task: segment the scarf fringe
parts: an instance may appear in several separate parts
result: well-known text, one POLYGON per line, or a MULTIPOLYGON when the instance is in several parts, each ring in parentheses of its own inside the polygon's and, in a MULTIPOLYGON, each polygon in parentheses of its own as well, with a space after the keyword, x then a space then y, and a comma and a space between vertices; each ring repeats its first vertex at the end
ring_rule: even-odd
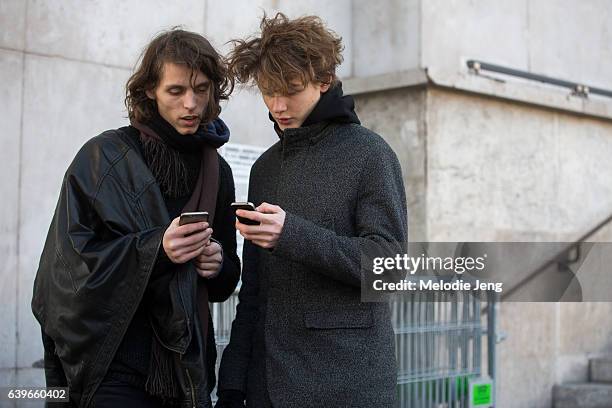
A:
POLYGON ((163 142, 151 137, 144 137, 141 131, 141 139, 148 167, 158 182, 163 194, 171 198, 181 197, 190 194, 190 190, 188 180, 187 169, 180 156, 179 152, 169 147, 163 142))
POLYGON ((153 341, 149 371, 145 386, 145 390, 150 394, 161 398, 166 403, 179 398, 180 391, 179 386, 174 376, 174 354, 170 351, 164 348, 154 335, 153 341))

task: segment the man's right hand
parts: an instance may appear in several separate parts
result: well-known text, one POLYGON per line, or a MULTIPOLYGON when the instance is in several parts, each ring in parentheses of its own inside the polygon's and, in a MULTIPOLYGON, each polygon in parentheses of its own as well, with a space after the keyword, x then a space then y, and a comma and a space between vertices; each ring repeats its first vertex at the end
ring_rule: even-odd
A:
POLYGON ((179 226, 179 217, 176 217, 164 233, 162 244, 164 250, 168 257, 173 263, 180 264, 184 263, 196 257, 201 254, 205 246, 209 244, 212 230, 206 222, 187 224, 179 226))

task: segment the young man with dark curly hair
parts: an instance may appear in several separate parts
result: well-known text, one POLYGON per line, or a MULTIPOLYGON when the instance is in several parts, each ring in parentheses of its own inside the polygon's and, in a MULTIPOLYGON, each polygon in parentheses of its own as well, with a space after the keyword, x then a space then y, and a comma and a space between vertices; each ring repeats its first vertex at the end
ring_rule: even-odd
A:
POLYGON ((208 303, 226 300, 236 287, 240 272, 231 204, 234 200, 234 185, 230 166, 217 154, 217 148, 228 141, 229 131, 219 117, 221 100, 227 99, 233 84, 224 61, 205 38, 196 33, 175 29, 159 34, 146 48, 138 67, 126 84, 126 103, 131 126, 107 131, 89 140, 77 154, 65 175, 58 203, 41 258, 35 282, 32 309, 42 328, 47 387, 68 387, 72 407, 212 407, 210 394, 215 385, 216 346, 208 303), (179 225, 180 213, 207 210, 210 220, 179 225))
POLYGON ((230 72, 240 83, 252 83, 258 86, 279 140, 256 161, 250 175, 249 200, 257 206, 255 211, 238 210, 236 215, 253 221, 259 225, 248 225, 237 220, 236 227, 245 239, 242 280, 236 317, 233 323, 230 342, 223 354, 220 370, 218 407, 254 407, 392 407, 394 403, 396 376, 393 332, 387 303, 361 303, 361 256, 373 252, 391 255, 404 252, 407 230, 407 210, 400 166, 395 153, 381 137, 360 125, 351 96, 344 96, 335 72, 342 59, 341 39, 327 28, 318 17, 308 16, 291 20, 279 13, 273 18, 262 18, 260 36, 235 41, 229 57, 230 72))

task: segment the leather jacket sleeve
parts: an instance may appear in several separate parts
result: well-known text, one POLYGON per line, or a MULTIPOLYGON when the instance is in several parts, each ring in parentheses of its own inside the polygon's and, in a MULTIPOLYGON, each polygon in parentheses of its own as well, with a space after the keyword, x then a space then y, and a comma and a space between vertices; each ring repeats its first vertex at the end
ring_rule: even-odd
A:
POLYGON ((56 354, 55 345, 52 339, 42 331, 42 341, 44 349, 44 368, 47 387, 63 387, 67 386, 67 380, 59 359, 56 354))
MULTIPOLYGON (((59 358, 56 353, 55 346, 52 339, 42 331, 42 341, 44 349, 44 366, 46 385, 48 387, 66 387, 68 386, 66 377, 59 358)), ((62 408, 60 407, 69 408, 76 406, 71 402, 45 402, 45 408, 62 408)))
MULTIPOLYGON (((90 379, 103 374, 98 355, 112 354, 112 338, 121 338, 124 327, 141 298, 155 260, 163 233, 163 228, 151 224, 144 214, 147 184, 137 179, 139 173, 134 171, 127 177, 129 162, 125 157, 130 151, 108 141, 108 137, 99 136, 85 144, 66 172, 55 213, 46 240, 34 285, 32 309, 45 334, 45 363, 49 365, 47 379, 52 382, 60 381, 58 360, 72 388, 79 391, 90 379), (125 180, 134 181, 134 185, 127 184, 125 180), (54 348, 54 354, 48 353, 54 348)), ((161 214, 156 219, 162 219, 165 215, 161 214)))

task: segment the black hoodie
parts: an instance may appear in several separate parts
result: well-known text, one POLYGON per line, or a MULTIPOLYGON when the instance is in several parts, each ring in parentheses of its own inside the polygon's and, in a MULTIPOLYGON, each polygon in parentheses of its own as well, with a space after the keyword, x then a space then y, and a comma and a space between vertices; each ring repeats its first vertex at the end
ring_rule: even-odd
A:
MULTIPOLYGON (((359 119, 354 110, 354 100, 352 96, 348 95, 343 95, 342 84, 339 80, 337 83, 330 88, 327 92, 323 93, 313 110, 300 127, 306 127, 323 121, 327 121, 346 124, 350 123, 361 124, 359 119)), ((281 138, 284 131, 281 130, 271 114, 269 112, 269 118, 274 124, 274 128, 281 138)))

